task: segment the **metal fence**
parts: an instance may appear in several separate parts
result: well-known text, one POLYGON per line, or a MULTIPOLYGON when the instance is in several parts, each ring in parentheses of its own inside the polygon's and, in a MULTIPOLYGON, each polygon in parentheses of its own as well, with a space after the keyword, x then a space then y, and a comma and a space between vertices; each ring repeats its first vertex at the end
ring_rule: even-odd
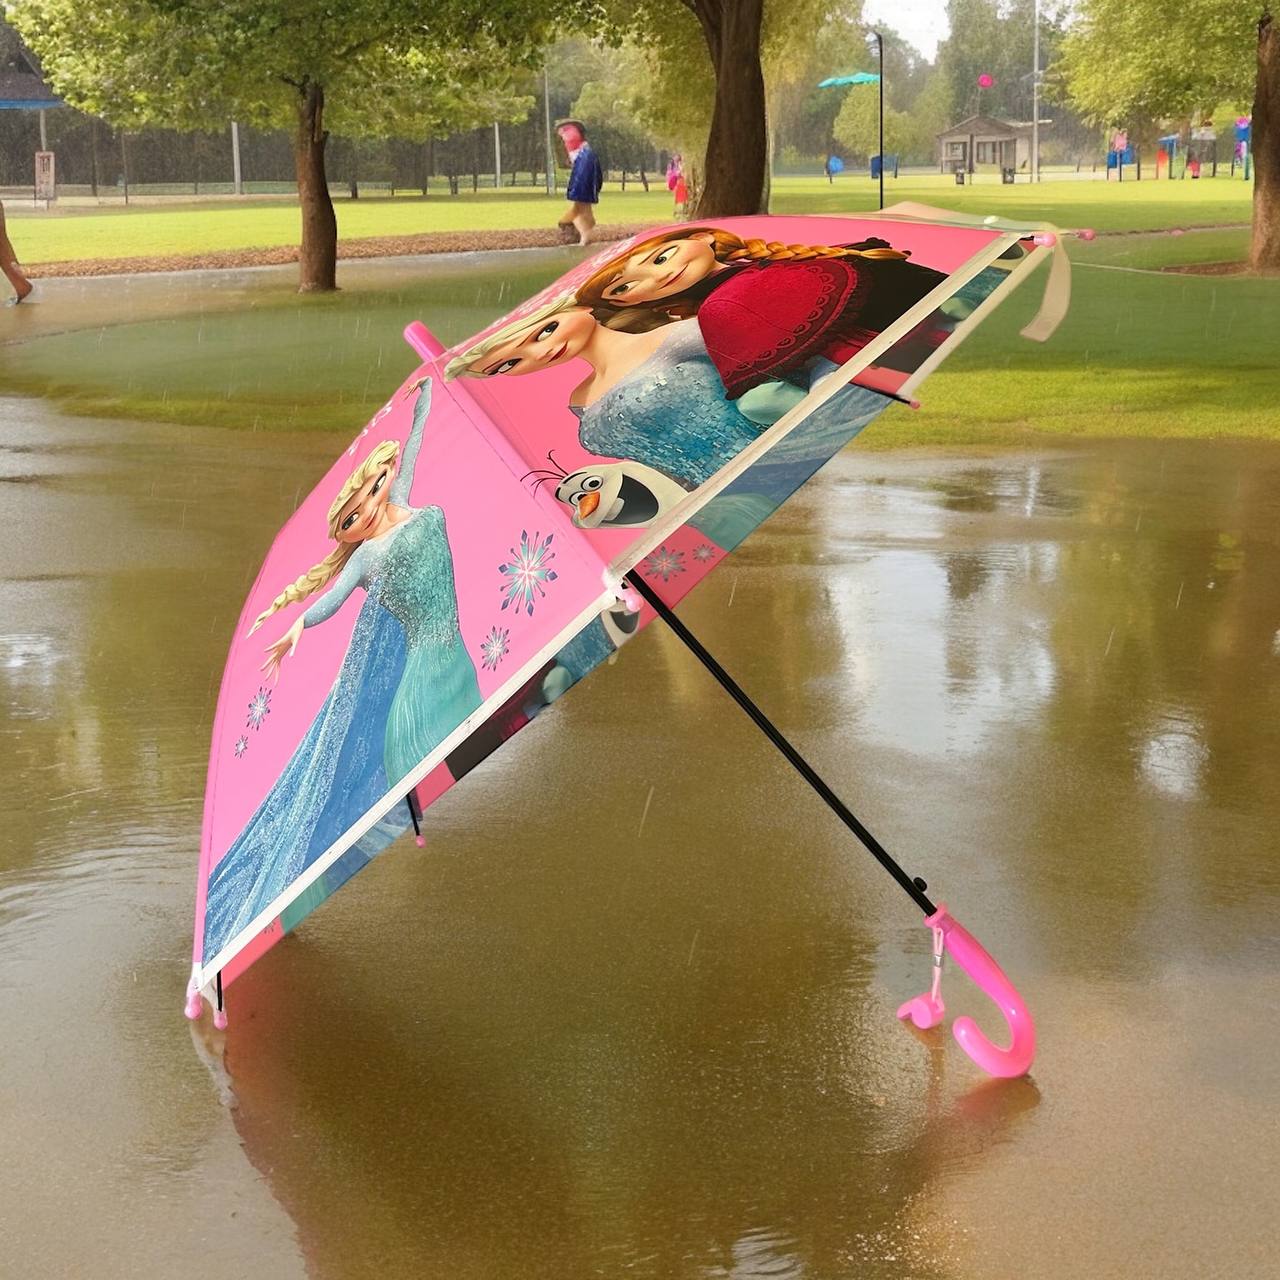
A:
MULTIPOLYGON (((205 198, 235 194, 232 130, 189 134, 159 128, 120 132, 99 119, 63 106, 44 113, 48 149, 55 153, 59 195, 108 201, 142 198, 205 198)), ((540 112, 522 124, 499 127, 500 161, 492 125, 435 139, 359 139, 334 135, 327 146, 326 167, 332 191, 349 195, 494 189, 499 165, 503 187, 547 188, 545 124, 540 112)), ((286 130, 257 130, 241 126, 238 131, 242 193, 249 195, 293 195, 296 191, 293 156, 286 130)), ((0 111, 0 187, 12 193, 33 193, 34 153, 40 149, 40 123, 37 112, 0 111)), ((665 154, 622 138, 614 139, 606 126, 592 129, 592 142, 606 170, 624 181, 648 184, 666 163, 665 154)))

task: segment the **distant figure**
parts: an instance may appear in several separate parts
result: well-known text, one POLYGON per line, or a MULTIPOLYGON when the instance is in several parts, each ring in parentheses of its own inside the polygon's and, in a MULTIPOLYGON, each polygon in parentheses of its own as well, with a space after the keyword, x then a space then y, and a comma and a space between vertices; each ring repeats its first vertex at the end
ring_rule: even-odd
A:
POLYGON ((828 180, 829 184, 833 184, 835 171, 832 162, 832 158, 829 154, 824 161, 824 173, 828 180))
POLYGON ((674 189, 674 212, 684 216, 688 214, 688 190, 685 178, 682 171, 677 177, 674 189))
POLYGON ((674 153, 667 167, 667 184, 674 197, 674 214, 687 214, 688 190, 684 174, 682 157, 681 153, 674 153))
POLYGON ((0 202, 0 269, 14 288, 15 296, 9 305, 20 303, 32 293, 33 285, 22 271, 18 263, 16 253, 7 235, 2 202, 0 202))
POLYGON ((566 242, 571 242, 575 231, 580 246, 588 243, 595 220, 592 206, 597 203, 603 182, 603 175, 598 159, 587 141, 585 124, 571 119, 558 123, 556 131, 565 146, 571 167, 566 193, 569 204, 557 223, 566 242))

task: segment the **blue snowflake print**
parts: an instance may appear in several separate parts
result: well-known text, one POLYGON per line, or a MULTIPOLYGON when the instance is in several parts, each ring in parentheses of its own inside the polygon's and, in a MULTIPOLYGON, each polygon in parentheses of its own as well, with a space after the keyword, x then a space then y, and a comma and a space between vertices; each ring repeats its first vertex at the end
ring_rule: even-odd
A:
POLYGON ((233 749, 235 757, 238 759, 244 755, 247 750, 249 745, 248 738, 242 734, 236 741, 233 749))
POLYGON ((246 726, 257 730, 261 728, 263 722, 270 711, 271 690, 260 686, 257 692, 248 704, 248 709, 246 726))
POLYGON ((663 545, 646 557, 641 566, 643 574, 647 577, 661 577, 665 583, 672 577, 686 571, 683 562, 684 553, 678 550, 670 549, 663 545))
POLYGON ((522 531, 519 549, 510 549, 512 560, 499 566, 499 570, 508 580, 499 588, 507 595, 500 607, 505 611, 514 601, 518 613, 522 608, 529 616, 533 616, 536 600, 546 596, 545 584, 555 581, 558 574, 548 566, 556 554, 550 550, 554 535, 550 534, 543 540, 536 531, 531 540, 526 531, 522 531))
POLYGON ((494 671, 509 650, 509 629, 499 630, 496 626, 491 628, 490 632, 481 643, 482 666, 494 671))
POLYGON ((715 553, 715 549, 709 544, 704 543, 695 547, 692 554, 695 560, 705 563, 711 561, 714 557, 715 553))

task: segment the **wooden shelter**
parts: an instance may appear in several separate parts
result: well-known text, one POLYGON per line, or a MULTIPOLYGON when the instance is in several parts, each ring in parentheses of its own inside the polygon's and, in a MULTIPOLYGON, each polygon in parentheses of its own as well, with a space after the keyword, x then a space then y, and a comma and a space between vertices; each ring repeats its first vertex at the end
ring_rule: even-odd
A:
POLYGON ((963 171, 971 174, 979 167, 988 166, 1001 169, 1026 169, 1030 162, 1032 124, 1007 122, 987 115, 978 114, 961 121, 937 135, 939 172, 963 171))

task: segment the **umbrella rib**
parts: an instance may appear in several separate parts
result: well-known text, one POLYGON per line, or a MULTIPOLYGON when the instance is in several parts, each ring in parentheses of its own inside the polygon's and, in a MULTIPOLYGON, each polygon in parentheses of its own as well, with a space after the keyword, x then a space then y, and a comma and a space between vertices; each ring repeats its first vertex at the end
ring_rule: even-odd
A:
POLYGON ((925 893, 927 886, 923 879, 910 877, 840 799, 808 762, 719 663, 639 574, 629 574, 627 580, 675 634, 708 670, 827 805, 897 882, 927 916, 933 915, 937 909, 925 893))

